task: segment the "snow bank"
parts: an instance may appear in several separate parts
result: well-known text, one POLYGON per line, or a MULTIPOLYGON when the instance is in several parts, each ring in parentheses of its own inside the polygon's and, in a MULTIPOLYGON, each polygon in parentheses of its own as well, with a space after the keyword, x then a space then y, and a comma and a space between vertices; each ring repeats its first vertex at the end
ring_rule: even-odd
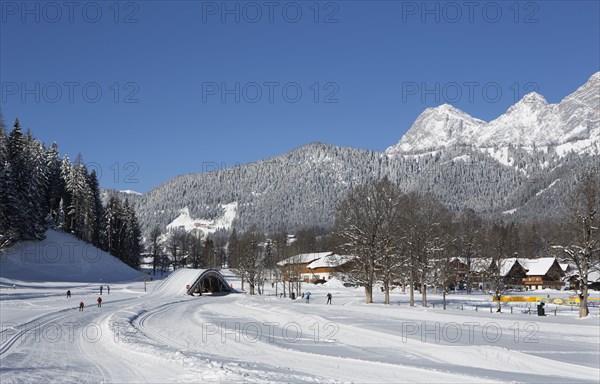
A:
POLYGON ((47 230, 45 239, 41 241, 28 241, 19 243, 0 255, 0 284, 15 285, 23 285, 27 283, 58 282, 122 282, 140 279, 140 273, 113 256, 69 234, 53 230, 47 230))

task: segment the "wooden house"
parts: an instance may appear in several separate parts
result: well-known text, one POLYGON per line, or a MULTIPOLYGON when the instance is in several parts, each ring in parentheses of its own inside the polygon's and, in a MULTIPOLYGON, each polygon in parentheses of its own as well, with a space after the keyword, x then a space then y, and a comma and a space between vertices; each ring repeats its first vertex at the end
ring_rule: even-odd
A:
POLYGON ((306 253, 294 255, 278 262, 277 265, 282 268, 283 281, 309 281, 313 275, 313 271, 307 267, 308 265, 315 261, 333 254, 333 252, 315 252, 311 253, 306 253))
POLYGON ((560 289, 563 287, 563 277, 565 276, 565 272, 555 257, 547 257, 547 258, 529 259, 519 259, 519 261, 527 270, 526 275, 523 279, 523 285, 528 289, 545 289, 543 288, 560 289))
POLYGON ((324 282, 337 275, 343 280, 345 280, 343 275, 351 265, 354 258, 353 256, 332 254, 314 261, 307 266, 307 269, 311 271, 310 282, 324 282))

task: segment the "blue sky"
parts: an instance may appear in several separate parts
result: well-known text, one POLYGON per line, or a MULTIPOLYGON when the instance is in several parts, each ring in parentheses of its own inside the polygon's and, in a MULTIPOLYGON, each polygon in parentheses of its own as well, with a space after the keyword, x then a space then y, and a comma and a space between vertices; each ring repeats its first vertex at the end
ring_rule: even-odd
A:
POLYGON ((480 119, 494 119, 530 90, 536 90, 555 103, 584 83, 600 66, 600 10, 598 1, 332 1, 225 2, 199 1, 122 1, 29 2, 0 0, 0 60, 1 110, 10 126, 16 117, 45 143, 58 142, 61 152, 74 158, 80 151, 86 163, 100 172, 102 187, 148 191, 178 174, 199 172, 274 156, 316 140, 336 145, 382 150, 396 143, 425 108, 449 102, 480 119))

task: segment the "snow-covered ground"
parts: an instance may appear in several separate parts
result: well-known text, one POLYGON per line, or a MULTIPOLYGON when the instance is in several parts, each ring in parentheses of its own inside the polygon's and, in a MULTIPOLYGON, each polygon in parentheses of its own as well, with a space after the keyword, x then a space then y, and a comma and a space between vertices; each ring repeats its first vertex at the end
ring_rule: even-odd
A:
MULTIPOLYGON (((312 292, 310 303, 275 296, 269 284, 264 296, 251 296, 241 293, 219 296, 192 297, 179 294, 176 285, 191 283, 179 280, 147 282, 147 292, 140 278, 110 283, 110 295, 106 295, 106 281, 101 309, 96 304, 100 283, 95 278, 87 282, 69 283, 56 281, 41 283, 38 278, 28 285, 21 272, 13 290, 11 275, 3 267, 0 271, 0 383, 45 382, 161 382, 274 382, 297 383, 311 382, 398 383, 402 382, 463 383, 503 382, 560 383, 597 383, 600 376, 600 315, 597 307, 587 319, 578 319, 576 310, 566 306, 547 305, 547 317, 534 316, 535 303, 516 303, 504 304, 503 313, 490 312, 491 302, 489 295, 450 294, 448 310, 442 310, 440 296, 429 293, 429 308, 408 306, 408 295, 399 290, 392 292, 392 305, 383 305, 383 293, 377 291, 374 304, 363 304, 363 290, 344 286, 335 280, 320 286, 304 284, 303 290, 312 292), (333 293, 333 305, 325 305, 327 293, 333 293), (83 312, 77 311, 80 299, 87 305, 83 312), (73 297, 67 300, 65 293, 70 287, 73 297)), ((240 281, 227 270, 222 272, 234 288, 240 289, 240 281)), ((569 292, 541 291, 530 295, 569 296, 569 292)))
MULTIPOLYGON (((312 292, 311 303, 268 295, 253 297, 243 294, 214 297, 165 296, 151 291, 157 281, 152 281, 144 293, 144 282, 113 284, 100 309, 95 305, 99 284, 81 285, 73 288, 73 298, 66 299, 64 285, 53 283, 32 288, 2 289, 0 293, 1 342, 0 347, 0 379, 1 383, 58 381, 65 382, 350 382, 362 383, 383 382, 533 382, 537 383, 570 382, 597 382, 599 377, 600 331, 597 309, 592 317, 581 320, 568 307, 556 316, 539 317, 522 313, 525 308, 516 307, 512 315, 506 306, 503 313, 489 313, 489 296, 451 295, 449 310, 442 311, 438 297, 434 296, 435 308, 408 307, 406 294, 394 293, 392 306, 381 305, 382 297, 376 296, 377 304, 363 305, 361 289, 321 286, 305 286, 312 292), (325 305, 326 292, 333 293, 333 305, 325 305), (77 306, 82 299, 87 305, 80 313, 77 306)), ((240 284, 229 276, 236 288, 240 284)))

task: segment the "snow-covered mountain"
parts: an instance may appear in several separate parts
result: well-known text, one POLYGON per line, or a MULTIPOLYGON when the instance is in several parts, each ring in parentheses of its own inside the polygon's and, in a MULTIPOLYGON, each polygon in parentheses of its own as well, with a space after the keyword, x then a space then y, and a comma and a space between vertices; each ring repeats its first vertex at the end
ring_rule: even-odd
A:
POLYGON ((575 177, 585 169, 600 170, 600 73, 595 73, 587 83, 557 104, 548 104, 540 94, 532 93, 527 95, 504 114, 491 122, 479 120, 449 105, 425 110, 398 144, 384 153, 317 143, 309 144, 284 154, 248 165, 210 172, 177 176, 142 196, 120 192, 135 208, 145 233, 156 226, 165 231, 171 227, 200 228, 204 232, 227 230, 232 227, 244 232, 254 224, 267 231, 291 230, 308 226, 332 226, 336 207, 349 190, 372 179, 386 177, 399 184, 402 190, 433 194, 454 212, 468 207, 489 218, 507 218, 514 220, 557 219, 564 214, 564 197, 571 193, 575 177))
POLYGON ((447 104, 434 108, 428 108, 420 115, 398 144, 387 149, 386 153, 390 155, 408 153, 416 153, 440 149, 455 145, 483 148, 500 148, 509 146, 526 147, 539 147, 572 143, 574 148, 582 149, 600 141, 600 72, 597 72, 582 86, 557 104, 549 104, 544 97, 535 92, 528 94, 508 109, 505 113, 489 123, 475 118, 464 112, 447 104), (587 145, 574 145, 582 141, 587 145))
POLYGON ((426 109, 416 120, 409 131, 405 134, 400 142, 395 146, 388 148, 387 153, 391 154, 407 152, 417 152, 436 149, 440 147, 446 147, 454 145, 465 145, 471 138, 476 136, 485 126, 486 122, 472 117, 468 114, 448 104, 444 104, 438 107, 426 109))

